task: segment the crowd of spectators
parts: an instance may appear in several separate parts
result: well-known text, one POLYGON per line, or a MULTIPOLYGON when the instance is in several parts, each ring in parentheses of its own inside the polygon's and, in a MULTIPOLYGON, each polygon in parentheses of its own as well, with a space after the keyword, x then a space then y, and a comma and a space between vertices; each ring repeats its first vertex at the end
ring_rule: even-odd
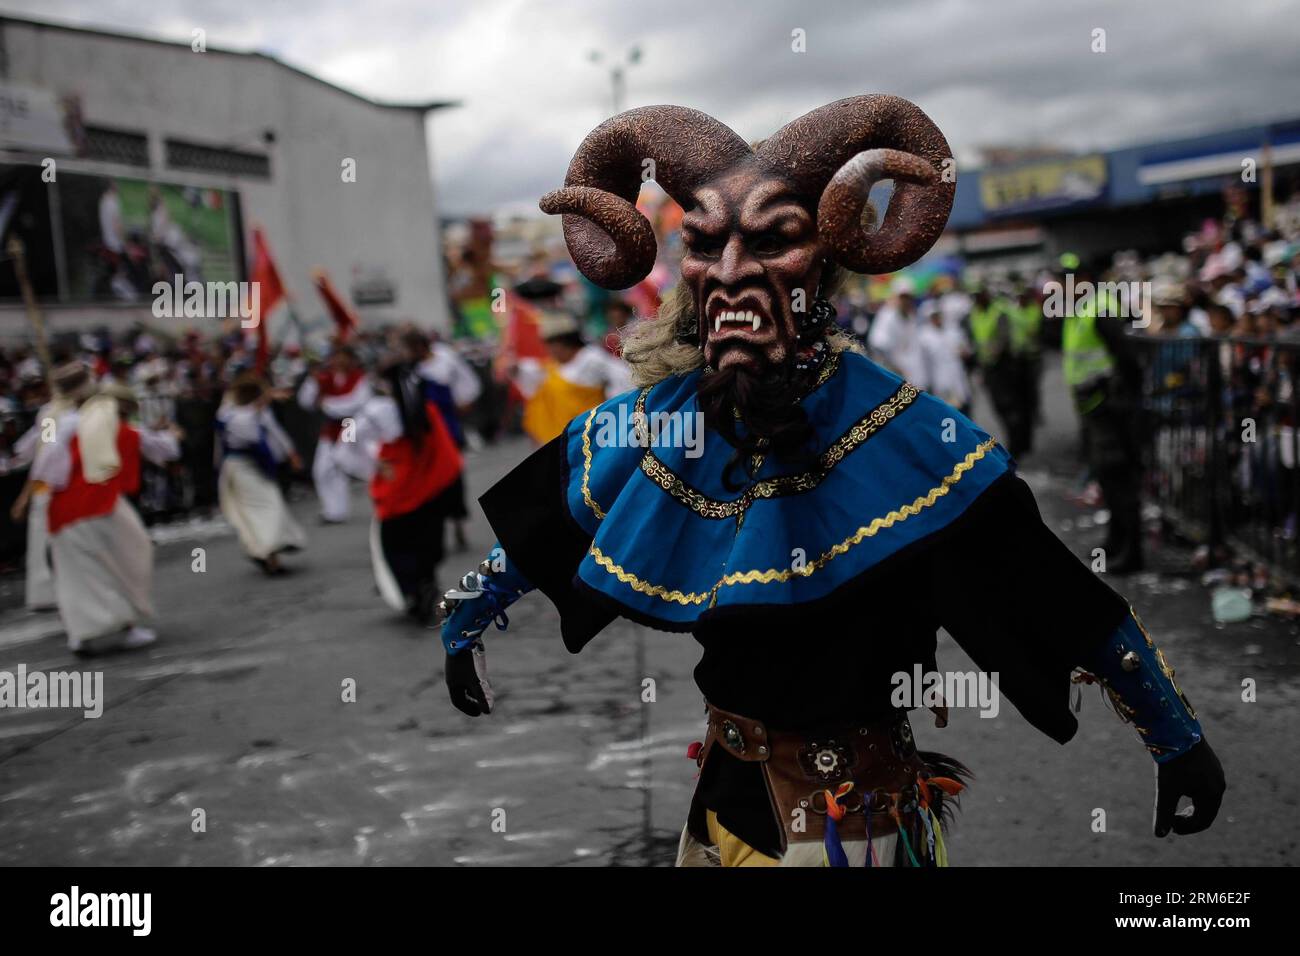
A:
MULTIPOLYGON (((1146 284, 1154 307, 1148 321, 1133 324, 1132 334, 1160 343, 1144 350, 1150 408, 1181 411, 1207 402, 1207 362, 1215 362, 1216 411, 1222 424, 1254 416, 1263 425, 1262 448, 1233 453, 1233 479, 1240 488, 1254 488, 1264 478, 1281 488, 1277 469, 1295 470, 1295 376, 1300 373, 1300 196, 1276 207, 1270 229, 1244 213, 1247 203, 1228 200, 1223 218, 1207 221, 1178 247, 1150 257, 1122 251, 1091 268, 1066 258, 1017 275, 982 266, 852 283, 835 298, 840 326, 910 379, 961 407, 969 407, 979 380, 969 334, 970 309, 991 295, 1021 306, 1044 298, 1046 286, 1072 270, 1078 280, 1146 284)), ((136 420, 150 427, 174 422, 184 434, 182 459, 168 469, 149 469, 137 503, 147 523, 212 512, 216 507, 214 414, 234 375, 255 364, 255 343, 238 328, 207 338, 192 330, 174 338, 142 325, 116 337, 103 330, 56 337, 50 344, 55 362, 81 356, 103 382, 113 382, 134 398, 136 420)), ((21 554, 21 529, 9 520, 6 509, 24 480, 26 465, 12 450, 50 396, 41 363, 31 345, 0 347, 0 506, 0 566, 21 554)), ((657 270, 657 285, 590 305, 591 294, 566 264, 535 258, 518 277, 517 290, 532 297, 541 283, 556 307, 569 308, 585 320, 586 336, 617 352, 618 329, 634 316, 650 312, 673 278, 669 270, 657 270)), ((492 439, 508 421, 508 399, 494 367, 499 340, 469 333, 456 296, 457 276, 473 275, 462 264, 450 270, 457 346, 486 386, 466 429, 473 438, 492 439)), ((295 440, 304 460, 310 460, 318 422, 292 399, 318 357, 292 339, 274 352, 266 371, 276 395, 275 413, 295 440)), ((361 329, 350 343, 368 368, 388 348, 399 327, 361 329)), ((1058 346, 1059 323, 1042 322, 1039 345, 1058 346)), ((1181 447, 1164 455, 1167 465, 1185 465, 1190 451, 1181 447)), ((485 295, 493 282, 484 265, 476 294, 485 295)), ((1294 513, 1282 520, 1294 535, 1294 513)), ((1204 409, 1186 420, 1208 421, 1204 409)))

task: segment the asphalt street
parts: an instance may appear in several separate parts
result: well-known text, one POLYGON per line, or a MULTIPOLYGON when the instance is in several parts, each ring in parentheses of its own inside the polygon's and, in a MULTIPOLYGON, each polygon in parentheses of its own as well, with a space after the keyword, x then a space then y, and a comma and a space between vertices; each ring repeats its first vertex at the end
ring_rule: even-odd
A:
MULTIPOLYGON (((85 663, 67 653, 56 615, 9 611, 0 620, 0 670, 103 670, 106 704, 98 720, 72 710, 0 709, 0 864, 199 864, 665 865, 671 862, 696 772, 685 750, 702 732, 702 702, 690 676, 698 653, 694 640, 617 621, 578 657, 561 647, 555 612, 535 594, 512 609, 510 630, 487 638, 498 712, 473 720, 451 708, 442 685, 442 652, 433 634, 389 613, 374 591, 367 547, 369 512, 363 488, 356 487, 351 522, 317 527, 310 500, 295 506, 310 532, 310 545, 283 578, 265 579, 240 551, 229 531, 211 523, 169 529, 157 550, 155 588, 160 642, 148 649, 85 663), (655 679, 655 701, 642 703, 643 678, 655 679), (194 548, 205 549, 206 570, 194 571, 194 548)), ((1153 764, 1135 734, 1103 706, 1095 691, 1085 694, 1078 736, 1065 748, 1037 733, 1007 705, 995 720, 958 710, 943 731, 914 715, 920 745, 957 755, 976 771, 949 843, 953 865, 1185 865, 1282 864, 1294 861, 1297 841, 1294 720, 1300 698, 1300 639, 1294 626, 1260 618, 1220 628, 1211 621, 1209 598, 1176 548, 1155 552, 1156 571, 1109 582, 1131 600, 1172 662, 1226 768, 1230 787, 1216 827, 1195 837, 1152 837, 1153 764), (1257 682, 1257 702, 1241 700, 1246 677, 1257 682), (1098 808, 1105 810, 1105 833, 1093 830, 1098 808)), ((1083 556, 1103 535, 1093 513, 1067 497, 1077 477, 1071 413, 1054 397, 1038 450, 1021 463, 1048 522, 1083 556)), ((470 457, 470 489, 480 492, 529 450, 514 440, 470 457)), ((447 582, 474 565, 493 542, 478 516, 469 527, 472 548, 443 565, 447 582)), ((974 669, 946 637, 938 655, 943 669, 974 669)), ((997 600, 1016 601, 1016 582, 1010 580, 997 600)), ((1059 377, 1051 374, 1045 388, 1059 397, 1059 377)), ((1053 621, 1044 620, 1043 642, 1052 641, 1053 621)))

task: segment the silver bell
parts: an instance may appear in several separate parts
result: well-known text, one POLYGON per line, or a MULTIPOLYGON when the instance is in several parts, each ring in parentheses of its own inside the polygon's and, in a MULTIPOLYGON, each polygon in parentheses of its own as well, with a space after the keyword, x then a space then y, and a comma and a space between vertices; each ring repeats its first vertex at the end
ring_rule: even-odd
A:
POLYGON ((477 570, 478 574, 484 577, 492 576, 493 570, 492 565, 489 560, 485 559, 478 565, 477 570))

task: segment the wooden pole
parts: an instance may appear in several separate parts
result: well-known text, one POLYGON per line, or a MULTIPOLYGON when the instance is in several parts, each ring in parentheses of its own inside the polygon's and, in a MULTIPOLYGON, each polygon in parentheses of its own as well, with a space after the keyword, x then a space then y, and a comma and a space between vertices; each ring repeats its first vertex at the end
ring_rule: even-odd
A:
POLYGON ((45 322, 34 291, 26 265, 24 244, 18 236, 11 236, 6 247, 8 253, 14 264, 15 274, 25 305, 27 317, 32 327, 37 355, 44 369, 46 380, 52 382, 52 362, 48 346, 45 322))

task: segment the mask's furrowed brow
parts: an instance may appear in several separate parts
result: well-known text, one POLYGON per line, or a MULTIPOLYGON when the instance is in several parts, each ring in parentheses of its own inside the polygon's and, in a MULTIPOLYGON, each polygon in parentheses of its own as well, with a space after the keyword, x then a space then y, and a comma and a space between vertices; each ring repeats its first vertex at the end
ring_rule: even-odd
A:
POLYGON ((684 231, 707 235, 723 233, 727 227, 729 218, 727 214, 726 205, 721 195, 717 190, 708 187, 697 190, 695 195, 696 206, 684 214, 681 225, 684 231))
POLYGON ((776 229, 782 232, 798 231, 812 224, 812 217, 793 195, 788 184, 780 179, 762 181, 754 187, 745 198, 741 208, 740 223, 742 229, 747 232, 762 232, 776 229))

